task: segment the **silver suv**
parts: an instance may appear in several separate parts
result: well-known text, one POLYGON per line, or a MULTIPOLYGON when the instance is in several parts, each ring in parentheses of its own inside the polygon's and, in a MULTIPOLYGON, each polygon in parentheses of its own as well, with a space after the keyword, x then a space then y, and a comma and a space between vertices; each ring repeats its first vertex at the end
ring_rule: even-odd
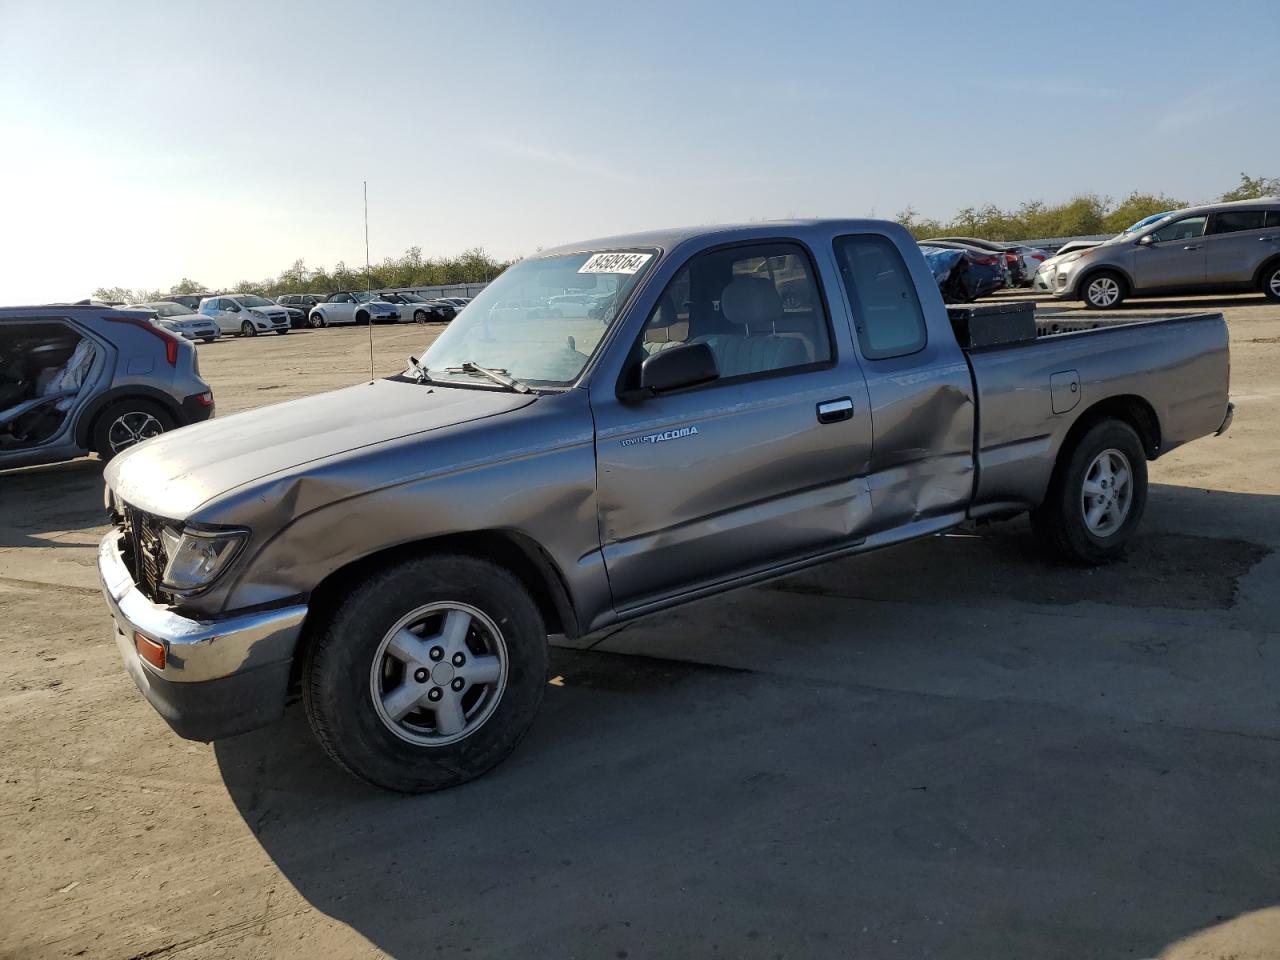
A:
POLYGON ((1076 251, 1047 267, 1051 275, 1038 278, 1059 299, 1080 299, 1091 309, 1112 309, 1128 297, 1196 293, 1261 291, 1273 300, 1280 301, 1280 198, 1273 197, 1188 208, 1170 213, 1155 222, 1089 249, 1076 251))
POLYGON ((143 440, 175 428, 210 418, 215 410, 210 386, 199 376, 195 345, 151 321, 146 312, 111 309, 105 306, 77 305, 0 308, 0 469, 70 460, 93 451, 105 460, 143 440))

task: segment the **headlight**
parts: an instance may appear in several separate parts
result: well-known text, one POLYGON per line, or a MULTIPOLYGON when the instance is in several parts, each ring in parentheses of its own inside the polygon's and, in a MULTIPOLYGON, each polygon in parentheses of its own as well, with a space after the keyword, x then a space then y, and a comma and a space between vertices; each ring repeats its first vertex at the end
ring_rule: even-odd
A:
POLYGON ((164 586, 179 591, 189 591, 206 587, 227 567, 246 539, 246 534, 242 532, 213 533, 195 530, 178 531, 165 527, 160 533, 168 560, 163 577, 164 586))
POLYGON ((255 309, 251 309, 249 312, 255 317, 262 319, 265 319, 266 315, 259 310, 255 309))
POLYGON ((1068 254, 1060 261, 1059 265, 1061 265, 1081 259, 1084 254, 1083 251, 1076 251, 1068 254))

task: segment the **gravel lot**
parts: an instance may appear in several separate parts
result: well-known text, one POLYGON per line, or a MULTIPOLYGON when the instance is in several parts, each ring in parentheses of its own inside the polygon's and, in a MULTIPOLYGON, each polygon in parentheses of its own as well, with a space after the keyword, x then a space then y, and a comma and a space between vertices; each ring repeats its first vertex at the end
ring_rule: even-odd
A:
MULTIPOLYGON (((278 726, 211 746, 177 740, 119 667, 92 561, 102 526, 100 464, 94 460, 0 474, 0 957, 667 957, 1280 958, 1280 427, 1280 306, 1252 297, 1137 303, 1134 311, 1225 309, 1231 325, 1236 423, 1227 438, 1200 440, 1157 462, 1144 534, 1128 561, 1095 572, 1052 566, 1034 554, 1025 521, 898 547, 676 610, 555 651, 553 671, 560 675, 528 740, 494 773, 452 792, 406 800, 351 783, 312 746, 297 707, 278 726)), ((220 415, 353 383, 369 376, 366 330, 346 327, 199 347, 220 415)), ((374 328, 378 373, 396 372, 436 328, 374 328)))

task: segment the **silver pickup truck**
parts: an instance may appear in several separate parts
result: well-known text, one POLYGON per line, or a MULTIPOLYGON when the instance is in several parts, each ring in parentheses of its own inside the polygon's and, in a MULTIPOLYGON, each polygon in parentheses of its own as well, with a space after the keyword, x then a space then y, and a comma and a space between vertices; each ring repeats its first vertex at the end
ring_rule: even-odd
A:
POLYGON ((208 422, 154 439, 116 458, 107 469, 106 503, 116 526, 101 543, 98 564, 124 662, 142 692, 182 737, 221 739, 280 718, 290 690, 299 688, 313 731, 333 759, 357 777, 395 791, 424 791, 458 784, 500 763, 530 726, 546 685, 549 633, 572 636, 820 562, 947 530, 967 521, 1030 512, 1035 531, 1050 549, 1086 564, 1113 559, 1132 538, 1147 500, 1147 461, 1230 423, 1228 334, 1222 315, 1112 321, 1042 318, 1029 329, 949 315, 923 259, 907 232, 888 222, 858 220, 773 223, 648 233, 562 247, 519 262, 497 279, 400 375, 208 422))

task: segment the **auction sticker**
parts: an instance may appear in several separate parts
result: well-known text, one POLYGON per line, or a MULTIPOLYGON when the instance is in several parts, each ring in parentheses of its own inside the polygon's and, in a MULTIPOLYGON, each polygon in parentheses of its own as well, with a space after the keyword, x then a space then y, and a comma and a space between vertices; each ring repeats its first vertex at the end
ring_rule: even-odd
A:
POLYGON ((581 274, 603 273, 616 274, 634 274, 640 270, 653 255, 649 253, 629 252, 613 252, 594 254, 576 271, 581 274))

